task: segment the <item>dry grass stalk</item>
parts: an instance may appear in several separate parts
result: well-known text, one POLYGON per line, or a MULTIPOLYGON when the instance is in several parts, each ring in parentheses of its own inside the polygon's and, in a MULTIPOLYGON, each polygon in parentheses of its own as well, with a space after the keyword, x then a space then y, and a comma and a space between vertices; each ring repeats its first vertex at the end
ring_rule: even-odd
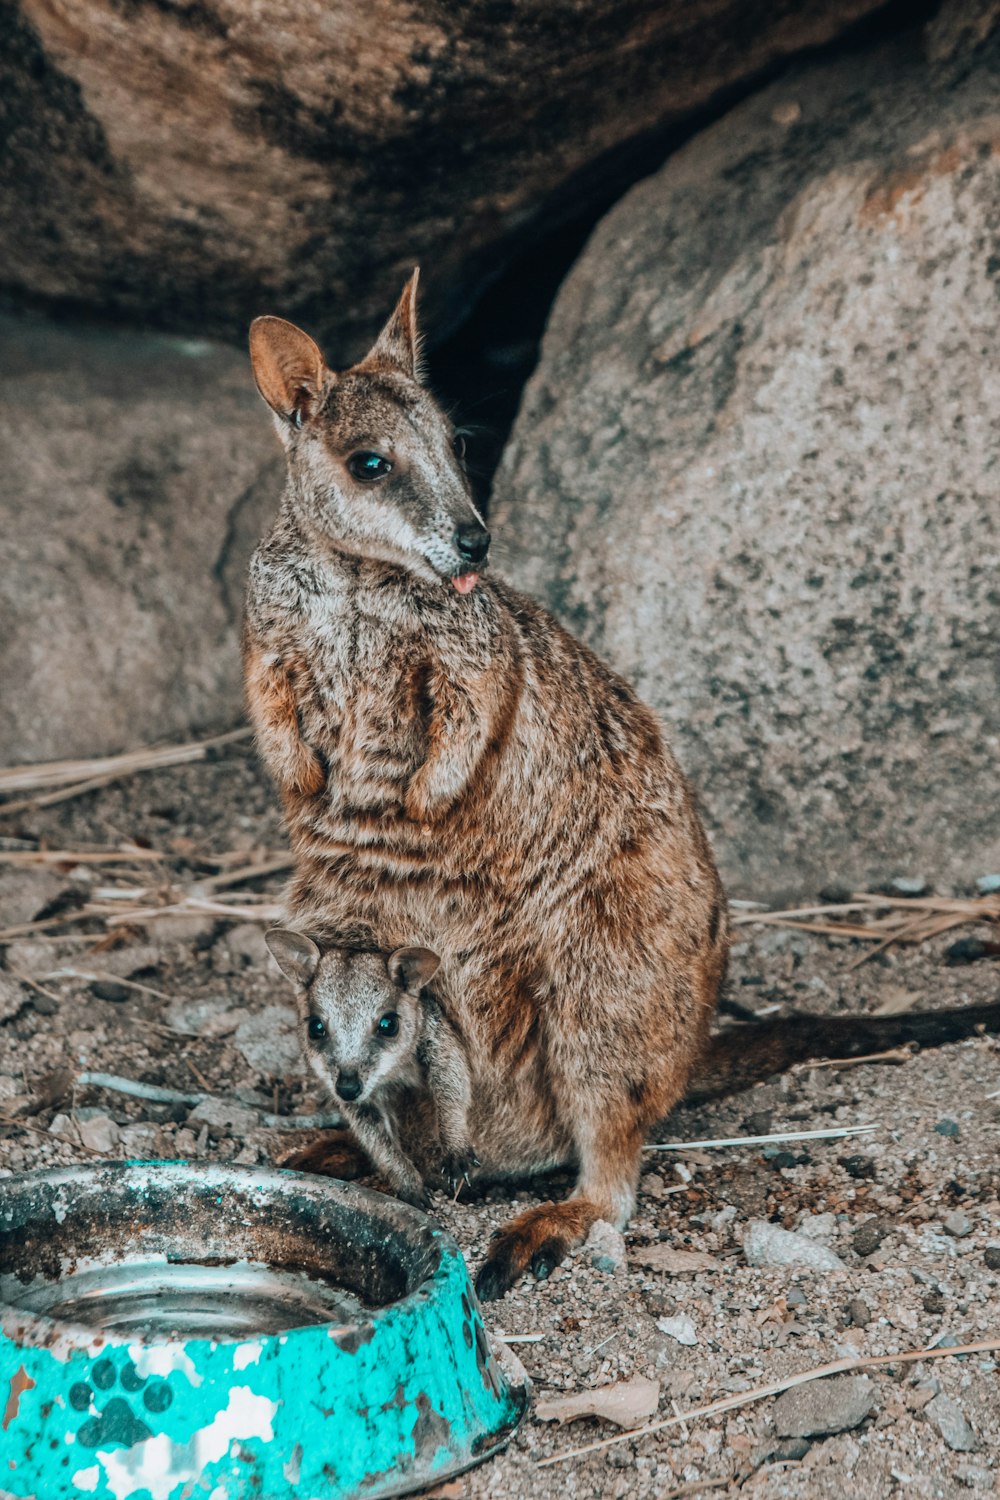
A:
POLYGON ((202 760, 210 750, 249 738, 253 732, 248 726, 201 740, 155 747, 146 747, 114 756, 92 759, 58 761, 0 769, 0 796, 25 791, 39 791, 78 784, 103 777, 116 778, 142 771, 179 765, 202 760))
POLYGON ((733 910, 733 926, 776 925, 814 934, 854 938, 874 945, 871 949, 855 958, 849 967, 854 968, 896 943, 918 944, 958 927, 971 924, 1000 921, 1000 896, 994 894, 970 898, 935 896, 906 898, 864 892, 855 894, 850 902, 786 909, 774 912, 733 910), (868 920, 858 920, 859 915, 870 914, 868 920))
POLYGON ((847 1357, 799 1373, 689 1410, 681 1415, 664 1418, 628 1432, 560 1453, 538 1462, 538 1467, 546 1467, 609 1448, 621 1442, 633 1440, 680 1424, 714 1416, 737 1407, 754 1403, 798 1386, 833 1375, 852 1371, 968 1354, 993 1352, 1000 1349, 1000 1336, 948 1348, 925 1348, 888 1355, 847 1357))

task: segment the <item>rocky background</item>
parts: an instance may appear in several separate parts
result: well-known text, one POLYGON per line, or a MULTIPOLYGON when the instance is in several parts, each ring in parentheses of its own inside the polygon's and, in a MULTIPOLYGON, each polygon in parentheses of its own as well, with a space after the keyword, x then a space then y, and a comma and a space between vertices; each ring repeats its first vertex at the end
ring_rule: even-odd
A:
MULTIPOLYGON (((241 716, 237 642, 243 567, 280 493, 281 456, 250 379, 243 338, 251 316, 269 310, 301 320, 338 362, 355 356, 377 329, 411 265, 420 261, 433 371, 463 418, 505 431, 533 364, 492 490, 498 564, 616 664, 659 709, 697 786, 733 892, 763 899, 913 875, 961 890, 1000 865, 997 464, 1000 442, 995 326, 1000 282, 1000 6, 993 0, 879 6, 871 0, 490 0, 245 6, 234 0, 23 0, 0 10, 0 496, 6 545, 0 579, 1 758, 7 763, 94 754, 231 727, 241 716)), ((484 489, 493 463, 489 433, 478 442, 484 489)))

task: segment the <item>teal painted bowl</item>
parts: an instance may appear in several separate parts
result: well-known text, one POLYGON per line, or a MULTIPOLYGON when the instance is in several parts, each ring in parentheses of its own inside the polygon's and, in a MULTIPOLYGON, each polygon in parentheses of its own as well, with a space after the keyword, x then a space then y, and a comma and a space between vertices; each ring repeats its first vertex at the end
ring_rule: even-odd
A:
POLYGON ((343 1500, 405 1494, 462 1471, 504 1446, 525 1412, 528 1390, 509 1382, 490 1347, 465 1264, 456 1244, 424 1214, 386 1197, 348 1184, 288 1172, 168 1162, 112 1164, 27 1174, 0 1181, 0 1491, 23 1500, 343 1500))

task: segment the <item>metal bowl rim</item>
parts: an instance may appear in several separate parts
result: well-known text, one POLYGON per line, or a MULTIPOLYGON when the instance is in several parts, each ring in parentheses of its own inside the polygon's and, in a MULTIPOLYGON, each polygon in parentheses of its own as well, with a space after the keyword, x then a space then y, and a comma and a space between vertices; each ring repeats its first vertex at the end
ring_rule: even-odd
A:
MULTIPOLYGON (((387 1203, 402 1219, 401 1230, 408 1235, 415 1233, 437 1253, 434 1265, 423 1281, 392 1303, 366 1311, 365 1323, 375 1325, 430 1290, 447 1258, 464 1261, 457 1243, 449 1233, 410 1205, 350 1182, 314 1176, 279 1168, 258 1168, 170 1159, 153 1161, 126 1160, 43 1169, 14 1175, 1 1181, 0 1192, 44 1181, 76 1183, 109 1170, 121 1181, 129 1174, 170 1169, 169 1176, 220 1184, 239 1184, 265 1190, 293 1182, 317 1196, 356 1201, 347 1205, 364 1211, 364 1203, 371 1200, 379 1207, 387 1203)), ((246 1334, 233 1338, 173 1339, 135 1332, 123 1335, 20 1309, 0 1300, 0 1336, 35 1346, 54 1348, 60 1343, 82 1348, 97 1343, 101 1348, 168 1347, 203 1343, 217 1348, 244 1344, 251 1340, 313 1335, 328 1339, 328 1324, 306 1324, 270 1333, 246 1334)))

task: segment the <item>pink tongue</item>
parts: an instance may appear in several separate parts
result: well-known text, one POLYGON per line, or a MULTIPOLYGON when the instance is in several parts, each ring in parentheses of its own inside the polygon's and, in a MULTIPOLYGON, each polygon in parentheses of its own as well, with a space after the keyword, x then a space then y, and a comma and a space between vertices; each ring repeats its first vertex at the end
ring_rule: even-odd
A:
POLYGON ((452 582, 455 589, 461 594, 468 594, 474 589, 479 580, 479 573, 471 572, 464 575, 457 576, 452 578, 452 582))

